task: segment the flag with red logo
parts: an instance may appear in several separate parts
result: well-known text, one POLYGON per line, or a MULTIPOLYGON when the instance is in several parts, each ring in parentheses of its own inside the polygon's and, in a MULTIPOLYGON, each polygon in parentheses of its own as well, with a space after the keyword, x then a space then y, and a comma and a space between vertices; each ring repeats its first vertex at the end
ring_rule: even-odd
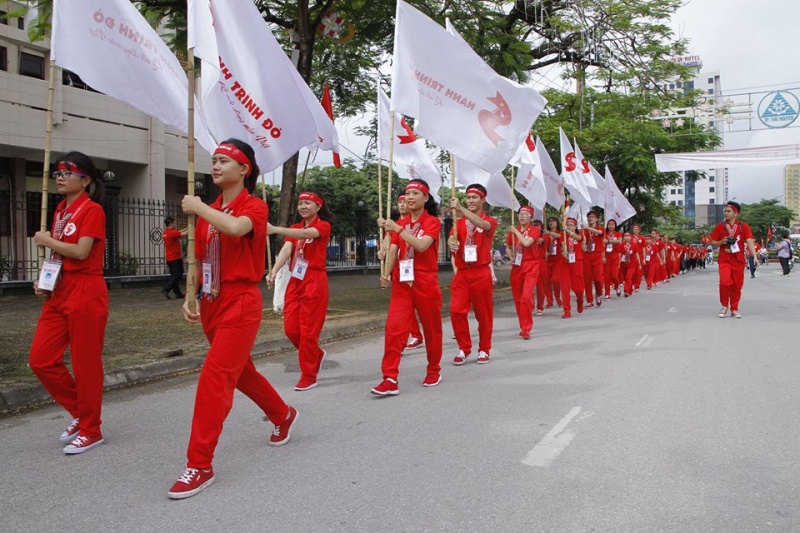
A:
MULTIPOLYGON (((330 94, 329 86, 326 82, 321 101, 322 106, 328 116, 333 123, 334 119, 330 94)), ((337 168, 341 168, 341 162, 339 152, 338 137, 334 129, 334 135, 332 141, 333 164, 337 168)))
POLYGON ((517 165, 519 169, 514 185, 514 189, 522 194, 529 202, 531 207, 540 212, 543 211, 547 198, 547 194, 542 167, 537 148, 536 143, 531 134, 529 134, 525 141, 519 148, 512 163, 517 165))
MULTIPOLYGON (((592 206, 592 199, 587 187, 583 171, 582 158, 579 159, 576 153, 562 129, 559 127, 560 138, 562 177, 566 186, 575 202, 583 206, 592 206)), ((588 161, 585 170, 589 174, 588 161)))
POLYGON ((580 203, 587 213, 594 206, 602 205, 604 198, 604 187, 603 178, 593 167, 583 155, 576 141, 573 138, 573 145, 576 157, 575 159, 578 163, 578 167, 580 171, 580 178, 585 185, 590 197, 590 201, 588 204, 581 202, 581 198, 576 198, 576 202, 580 203))
POLYGON ((605 171, 604 211, 606 221, 614 219, 618 226, 636 214, 636 210, 624 196, 617 186, 607 165, 605 171))
POLYGON ((479 167, 457 157, 455 159, 455 171, 456 181, 460 184, 466 186, 477 183, 483 185, 487 190, 487 195, 486 199, 489 204, 493 206, 510 208, 514 210, 518 210, 520 206, 514 195, 510 185, 502 173, 490 173, 479 167))
POLYGON ((773 234, 771 226, 768 226, 767 237, 767 242, 770 242, 773 238, 773 234))
POLYGON ((491 173, 502 171, 530 131, 531 126, 542 111, 546 101, 536 90, 520 85, 497 74, 462 40, 402 0, 398 0, 395 26, 391 105, 393 111, 419 119, 417 133, 433 143, 461 158, 491 173))

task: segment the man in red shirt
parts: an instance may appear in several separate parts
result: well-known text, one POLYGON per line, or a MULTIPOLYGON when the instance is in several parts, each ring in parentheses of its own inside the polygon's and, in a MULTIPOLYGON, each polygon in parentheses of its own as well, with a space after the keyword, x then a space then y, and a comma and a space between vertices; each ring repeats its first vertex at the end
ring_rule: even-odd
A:
POLYGON ((466 190, 466 208, 460 204, 457 198, 451 198, 450 206, 458 215, 455 231, 448 239, 448 245, 453 255, 456 270, 451 286, 451 299, 450 304, 451 322, 459 350, 453 361, 456 366, 463 365, 471 352, 472 344, 467 316, 471 307, 478 323, 479 341, 477 363, 489 363, 493 328, 493 299, 491 263, 492 259, 492 241, 498 224, 497 220, 487 215, 483 211, 487 191, 481 184, 472 184, 466 190))
POLYGON ((167 283, 162 287, 161 292, 166 299, 170 299, 169 292, 174 291, 176 299, 183 300, 183 295, 180 288, 180 283, 183 276, 183 262, 181 244, 181 237, 187 234, 188 230, 177 230, 177 221, 172 217, 166 217, 164 221, 165 229, 162 235, 165 249, 165 260, 169 269, 170 277, 167 283))
POLYGON ((729 201, 723 211, 724 221, 716 226, 711 235, 711 245, 719 247, 718 265, 719 269, 719 294, 722 307, 719 313, 719 318, 724 318, 730 310, 732 318, 741 318, 742 316, 739 312, 739 305, 744 278, 744 272, 746 263, 744 250, 745 244, 748 248, 751 255, 755 256, 754 238, 750 226, 738 220, 740 206, 737 202, 729 201))

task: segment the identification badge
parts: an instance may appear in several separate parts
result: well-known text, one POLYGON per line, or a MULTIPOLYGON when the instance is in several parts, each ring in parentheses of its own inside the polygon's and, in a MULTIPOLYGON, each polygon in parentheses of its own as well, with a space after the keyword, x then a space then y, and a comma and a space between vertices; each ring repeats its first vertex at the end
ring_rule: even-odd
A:
POLYGON ((308 261, 299 257, 298 257, 295 263, 294 267, 292 271, 292 277, 299 280, 303 280, 306 274, 308 266, 308 261))
POLYGON ((477 245, 465 245, 464 252, 464 260, 468 263, 477 261, 477 245))
POLYGON ((399 282, 414 282, 414 265, 413 259, 405 259, 400 261, 399 268, 399 282))
POLYGON ((595 250, 595 242, 593 238, 592 238, 589 243, 588 250, 590 252, 594 252, 595 250))
POLYGON ((651 254, 647 254, 646 256, 645 254, 645 262, 649 262, 651 258, 650 255, 651 254))
POLYGON ((608 254, 609 253, 613 251, 613 245, 612 243, 608 243, 605 250, 608 254))
POLYGON ((568 262, 571 263, 575 263, 576 261, 576 256, 575 252, 572 252, 568 254, 568 262))
POLYGON ((513 264, 513 265, 518 266, 520 266, 522 262, 523 257, 523 253, 520 251, 515 254, 515 258, 513 264))
POLYGON ((738 242, 735 243, 729 246, 729 251, 732 253, 736 253, 740 252, 740 249, 738 245, 738 242))
POLYGON ((45 260, 42 265, 37 287, 39 290, 52 292, 55 288, 60 272, 62 265, 62 261, 50 260, 45 260))
POLYGON ((629 262, 629 255, 627 254, 623 254, 621 258, 621 262, 629 262))
POLYGON ((212 289, 211 284, 211 266, 210 262, 205 262, 205 260, 202 264, 202 278, 203 276, 202 292, 205 294, 211 294, 212 289))

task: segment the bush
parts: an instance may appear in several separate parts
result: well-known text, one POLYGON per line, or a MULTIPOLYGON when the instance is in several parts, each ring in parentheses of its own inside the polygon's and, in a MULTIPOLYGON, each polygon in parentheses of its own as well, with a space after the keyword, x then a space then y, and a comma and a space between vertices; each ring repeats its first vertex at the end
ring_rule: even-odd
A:
POLYGON ((119 269, 120 275, 125 275, 127 276, 136 275, 138 268, 138 258, 133 255, 123 251, 119 256, 119 269))

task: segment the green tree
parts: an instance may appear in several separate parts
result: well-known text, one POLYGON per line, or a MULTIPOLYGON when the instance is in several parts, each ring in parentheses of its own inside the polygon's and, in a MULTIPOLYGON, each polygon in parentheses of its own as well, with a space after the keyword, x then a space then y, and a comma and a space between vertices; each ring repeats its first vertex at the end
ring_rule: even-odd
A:
POLYGON ((766 242, 768 235, 768 228, 772 227, 774 238, 778 237, 777 231, 785 231, 791 224, 791 220, 796 217, 794 211, 784 206, 778 205, 778 199, 763 199, 759 202, 754 204, 742 204, 740 219, 748 224, 753 232, 757 240, 766 242))

